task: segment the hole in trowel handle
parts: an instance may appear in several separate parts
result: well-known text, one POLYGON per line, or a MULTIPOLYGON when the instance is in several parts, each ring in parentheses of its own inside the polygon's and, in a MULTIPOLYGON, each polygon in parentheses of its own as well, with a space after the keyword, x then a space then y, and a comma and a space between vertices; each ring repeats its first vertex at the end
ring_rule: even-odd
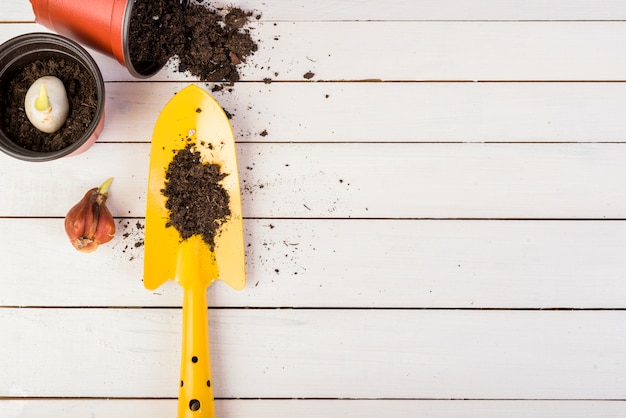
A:
POLYGON ((192 411, 198 411, 200 408, 200 401, 196 399, 192 399, 189 403, 189 409, 192 411))

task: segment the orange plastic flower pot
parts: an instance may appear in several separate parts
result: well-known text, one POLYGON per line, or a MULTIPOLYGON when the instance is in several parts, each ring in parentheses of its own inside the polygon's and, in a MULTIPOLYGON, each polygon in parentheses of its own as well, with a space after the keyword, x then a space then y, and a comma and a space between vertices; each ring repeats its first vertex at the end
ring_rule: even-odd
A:
POLYGON ((130 58, 128 37, 133 5, 133 0, 91 0, 87 1, 75 0, 30 0, 36 21, 49 29, 114 58, 121 64, 126 67, 133 77, 146 78, 153 75, 162 68, 163 63, 153 62, 143 62, 133 63, 130 58))

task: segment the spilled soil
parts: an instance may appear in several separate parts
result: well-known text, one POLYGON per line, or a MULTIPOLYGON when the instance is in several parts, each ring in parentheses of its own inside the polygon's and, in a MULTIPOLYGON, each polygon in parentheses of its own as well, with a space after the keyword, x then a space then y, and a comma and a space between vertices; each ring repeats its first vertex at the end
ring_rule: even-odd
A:
POLYGON ((129 29, 129 47, 130 57, 133 64, 149 62, 156 62, 161 66, 167 63, 170 58, 175 57, 179 58, 178 71, 183 72, 188 71, 194 76, 204 81, 239 81, 238 65, 244 62, 246 58, 257 50, 257 45, 251 36, 248 24, 251 19, 257 19, 261 16, 253 17, 253 13, 234 7, 226 9, 216 9, 204 1, 200 4, 193 3, 182 7, 179 0, 136 0, 131 15, 129 29))
POLYGON ((210 248, 214 249, 216 237, 222 224, 227 220, 231 213, 229 207, 229 194, 219 182, 228 174, 220 172, 220 165, 202 162, 200 152, 196 151, 194 143, 189 143, 184 149, 177 151, 166 172, 166 182, 162 193, 167 198, 166 207, 170 212, 170 218, 166 226, 176 228, 183 240, 195 235, 200 235, 210 248))

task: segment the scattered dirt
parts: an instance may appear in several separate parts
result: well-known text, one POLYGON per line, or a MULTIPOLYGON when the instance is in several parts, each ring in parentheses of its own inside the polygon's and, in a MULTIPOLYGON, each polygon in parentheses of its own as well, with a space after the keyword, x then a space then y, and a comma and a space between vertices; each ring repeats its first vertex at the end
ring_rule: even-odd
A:
POLYGON ((81 65, 73 60, 59 59, 36 60, 27 66, 10 81, 6 89, 0 93, 0 100, 5 111, 1 118, 2 128, 8 136, 25 149, 38 152, 51 152, 63 149, 80 139, 95 117, 98 102, 96 82, 89 72, 81 65), (43 76, 54 75, 62 81, 66 90, 70 104, 70 110, 67 120, 59 130, 53 133, 44 133, 33 126, 27 118, 24 108, 24 100, 27 91, 34 81, 43 76))
POLYGON ((247 57, 256 51, 258 46, 251 36, 248 25, 254 13, 235 7, 224 9, 217 9, 209 5, 192 3, 187 7, 181 7, 179 0, 135 0, 129 27, 129 49, 132 62, 137 63, 155 61, 162 65, 175 56, 179 58, 178 71, 183 72, 188 71, 194 76, 206 81, 239 81, 238 65, 245 61, 247 57))
POLYGON ((121 251, 127 256, 129 261, 138 260, 143 260, 144 231, 145 226, 142 219, 134 221, 131 219, 120 219, 118 222, 118 230, 123 231, 120 240, 113 244, 121 246, 121 251))
POLYGON ((183 240, 195 235, 200 235, 210 248, 214 249, 215 239, 222 224, 227 220, 230 214, 228 193, 219 182, 228 174, 220 172, 220 165, 202 162, 200 152, 194 150, 196 145, 190 142, 184 149, 177 151, 167 170, 165 187, 162 191, 167 200, 166 208, 170 210, 170 218, 166 226, 176 228, 183 240))

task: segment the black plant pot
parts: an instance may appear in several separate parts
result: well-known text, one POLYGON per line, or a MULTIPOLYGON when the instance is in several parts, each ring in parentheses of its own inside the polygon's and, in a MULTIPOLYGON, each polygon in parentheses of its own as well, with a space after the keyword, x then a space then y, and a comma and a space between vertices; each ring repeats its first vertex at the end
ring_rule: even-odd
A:
POLYGON ((94 143, 104 127, 104 117, 105 87, 102 75, 96 63, 86 50, 74 41, 59 35, 47 33, 31 33, 16 37, 0 45, 0 94, 7 91, 9 84, 26 67, 39 60, 53 60, 57 59, 78 64, 92 76, 95 83, 97 102, 94 118, 77 140, 68 146, 59 150, 47 152, 34 151, 21 145, 16 133, 8 131, 3 120, 7 105, 4 95, 0 97, 0 151, 5 153, 15 158, 27 161, 47 161, 78 154, 85 151, 94 143))

